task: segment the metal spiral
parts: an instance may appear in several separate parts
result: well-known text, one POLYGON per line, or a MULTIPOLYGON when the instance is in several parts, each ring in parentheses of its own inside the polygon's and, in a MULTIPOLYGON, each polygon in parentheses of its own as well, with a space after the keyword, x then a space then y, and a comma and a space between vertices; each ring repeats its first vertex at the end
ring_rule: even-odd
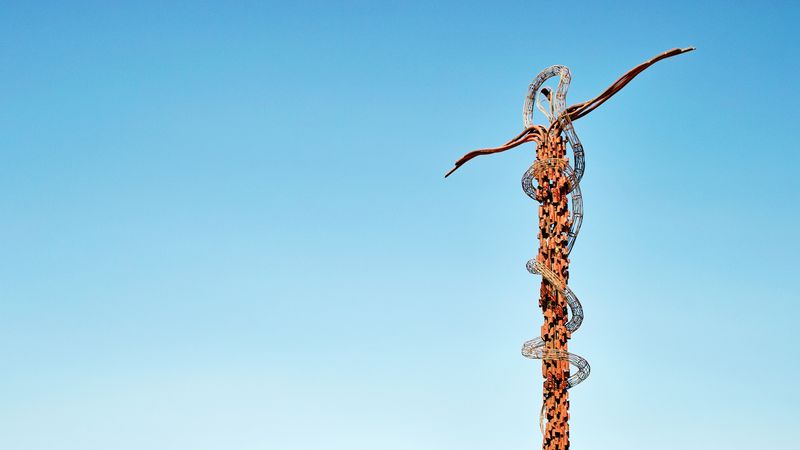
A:
MULTIPOLYGON (((567 256, 571 252, 582 223, 583 215, 583 203, 579 185, 585 168, 583 148, 574 130, 569 114, 565 114, 566 106, 566 94, 570 81, 570 73, 568 67, 557 65, 543 70, 533 81, 529 87, 523 109, 523 121, 526 129, 533 127, 533 112, 538 92, 547 79, 559 76, 559 84, 552 102, 553 122, 551 126, 560 124, 560 131, 572 150, 574 169, 563 159, 536 160, 522 176, 522 187, 525 193, 533 199, 539 201, 534 181, 537 175, 549 168, 559 169, 568 180, 571 203, 572 221, 568 235, 566 249, 567 256)), ((590 373, 590 365, 583 357, 565 351, 545 348, 545 343, 541 336, 523 343, 522 355, 531 359, 567 360, 578 370, 568 378, 567 387, 571 388, 586 379, 590 373)), ((551 270, 535 259, 530 259, 525 266, 530 273, 540 275, 565 298, 572 317, 566 324, 566 329, 571 333, 579 329, 584 317, 581 304, 574 292, 551 270)), ((540 427, 544 434, 545 408, 544 403, 540 415, 540 427)))

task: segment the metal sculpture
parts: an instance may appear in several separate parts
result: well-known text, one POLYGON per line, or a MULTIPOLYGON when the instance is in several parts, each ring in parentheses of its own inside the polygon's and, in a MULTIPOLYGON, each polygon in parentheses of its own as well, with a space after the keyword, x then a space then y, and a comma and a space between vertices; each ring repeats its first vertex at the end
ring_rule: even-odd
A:
POLYGON ((540 245, 537 257, 528 261, 526 266, 529 273, 542 275, 539 304, 543 311, 544 321, 540 336, 524 343, 521 351, 526 358, 542 360, 542 371, 544 379, 542 408, 540 414, 540 428, 543 433, 543 450, 565 450, 569 448, 568 407, 568 390, 589 377, 590 367, 586 359, 568 351, 567 341, 580 326, 584 317, 580 301, 568 286, 568 257, 572 249, 583 219, 583 207, 580 184, 584 171, 584 150, 571 122, 584 116, 599 106, 620 90, 637 75, 660 60, 695 50, 690 48, 669 50, 630 70, 594 99, 566 107, 566 95, 571 78, 569 68, 558 65, 549 67, 540 73, 529 86, 523 108, 524 131, 500 147, 471 151, 459 159, 445 177, 476 156, 503 152, 526 142, 537 143, 536 159, 522 177, 522 187, 525 193, 539 203, 539 235, 540 245), (541 109, 548 121, 547 127, 533 123, 533 108, 541 109), (560 78, 555 93, 543 84, 553 76, 560 78), (572 166, 566 155, 567 143, 572 151, 572 166), (536 98, 540 92, 546 101, 546 106, 536 98), (576 368, 575 374, 570 374, 570 363, 576 368))

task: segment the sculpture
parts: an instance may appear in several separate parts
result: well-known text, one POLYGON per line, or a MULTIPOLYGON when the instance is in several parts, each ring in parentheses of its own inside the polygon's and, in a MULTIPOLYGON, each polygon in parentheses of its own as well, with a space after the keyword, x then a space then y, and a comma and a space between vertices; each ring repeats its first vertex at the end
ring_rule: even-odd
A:
POLYGON ((583 322, 583 312, 579 300, 567 285, 569 256, 580 228, 583 216, 580 182, 584 172, 584 151, 571 122, 584 116, 599 106, 620 90, 637 75, 658 61, 694 50, 690 48, 669 50, 631 69, 596 98, 566 107, 566 95, 571 77, 568 67, 557 65, 545 69, 530 84, 523 108, 524 131, 500 147, 471 151, 459 159, 445 177, 476 156, 502 152, 527 142, 537 143, 536 159, 522 177, 523 192, 539 203, 539 250, 535 259, 529 260, 526 266, 530 273, 542 276, 539 304, 543 311, 544 321, 540 336, 524 343, 522 349, 523 356, 533 359, 541 359, 544 380, 542 408, 540 414, 540 428, 543 433, 543 450, 565 450, 569 448, 568 406, 568 389, 585 380, 590 372, 590 366, 584 358, 568 351, 567 341, 583 322), (535 107, 541 110, 549 122, 547 126, 533 124, 533 112, 535 107), (560 78, 555 93, 543 85, 545 81, 556 76, 560 78), (572 150, 573 164, 569 163, 566 153, 567 143, 572 150), (548 104, 543 104, 536 98, 540 92, 548 104), (570 364, 576 367, 576 372, 570 376, 570 364))

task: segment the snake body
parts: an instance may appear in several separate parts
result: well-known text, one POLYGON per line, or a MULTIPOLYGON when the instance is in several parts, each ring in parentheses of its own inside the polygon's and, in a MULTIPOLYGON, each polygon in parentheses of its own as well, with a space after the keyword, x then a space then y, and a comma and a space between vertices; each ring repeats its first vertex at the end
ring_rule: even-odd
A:
MULTIPOLYGON (((575 132, 568 114, 564 113, 566 109, 566 94, 571 79, 569 70, 566 66, 556 65, 543 70, 530 84, 523 108, 523 121, 526 128, 533 127, 533 112, 537 94, 545 81, 556 76, 560 77, 553 104, 553 113, 573 153, 574 169, 564 160, 557 159, 536 160, 522 176, 522 189, 532 199, 539 201, 534 181, 539 172, 548 167, 559 168, 569 182, 569 192, 571 200, 572 220, 566 246, 567 255, 571 252, 582 222, 583 213, 580 183, 585 167, 583 148, 575 132)), ((522 349, 522 355, 531 359, 550 359, 567 360, 578 370, 568 378, 568 389, 588 378, 590 371, 590 365, 584 358, 572 353, 545 348, 545 342, 540 336, 524 343, 522 349)), ((540 275, 563 295, 570 310, 571 318, 565 325, 570 334, 579 328, 583 320, 583 312, 581 304, 574 292, 553 272, 538 261, 530 259, 525 266, 530 273, 540 275)))

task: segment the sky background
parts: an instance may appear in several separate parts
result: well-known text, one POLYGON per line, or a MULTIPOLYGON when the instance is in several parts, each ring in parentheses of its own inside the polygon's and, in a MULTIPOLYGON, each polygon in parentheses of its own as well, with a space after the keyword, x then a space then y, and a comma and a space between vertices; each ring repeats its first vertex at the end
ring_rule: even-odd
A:
POLYGON ((672 47, 696 46, 698 51, 659 62, 574 126, 586 149, 583 228, 572 255, 570 285, 584 303, 585 320, 569 347, 590 361, 593 375, 570 393, 572 449, 747 449, 796 447, 800 397, 797 325, 800 184, 797 180, 798 6, 789 2, 668 2, 663 5, 607 2, 274 2, 2 2, 0 19, 0 448, 11 450, 271 449, 280 450, 503 450, 539 448, 540 364, 520 357, 521 342, 536 336, 542 320, 536 301, 540 279, 525 272, 525 262, 536 253, 536 204, 522 193, 519 179, 534 158, 533 145, 473 161, 445 181, 441 176, 467 150, 501 144, 522 130, 521 109, 528 83, 545 67, 562 63, 572 69, 569 104, 593 98, 626 70, 672 47))

